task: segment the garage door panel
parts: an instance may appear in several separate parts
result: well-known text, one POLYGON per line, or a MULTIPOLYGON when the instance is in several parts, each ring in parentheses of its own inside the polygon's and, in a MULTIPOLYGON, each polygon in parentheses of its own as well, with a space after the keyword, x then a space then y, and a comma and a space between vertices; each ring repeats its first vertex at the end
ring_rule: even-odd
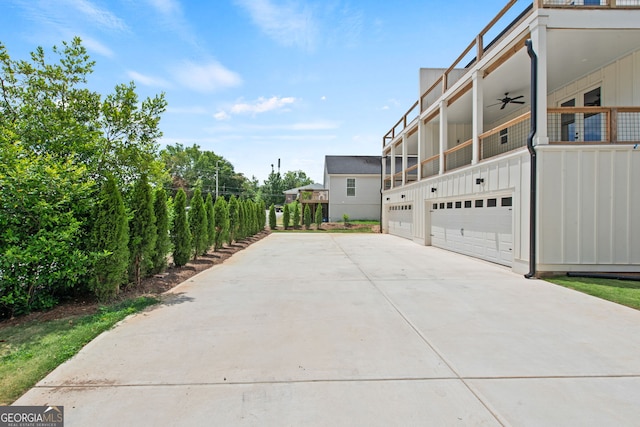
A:
POLYGON ((435 209, 431 211, 431 225, 432 245, 441 248, 469 255, 505 265, 511 265, 513 259, 512 252, 513 237, 512 232, 512 208, 508 206, 499 206, 487 207, 484 199, 482 207, 441 209, 435 209))

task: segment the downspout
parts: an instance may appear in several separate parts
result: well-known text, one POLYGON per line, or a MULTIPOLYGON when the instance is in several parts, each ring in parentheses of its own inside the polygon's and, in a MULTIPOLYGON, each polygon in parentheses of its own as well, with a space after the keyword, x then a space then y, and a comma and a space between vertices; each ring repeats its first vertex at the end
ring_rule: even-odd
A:
POLYGON ((536 231, 537 197, 537 164, 536 153, 533 143, 533 139, 537 131, 537 56, 533 49, 533 43, 531 39, 525 41, 527 48, 527 52, 531 59, 531 128, 527 140, 527 147, 529 151, 531 160, 530 169, 531 173, 530 178, 530 223, 529 238, 530 242, 529 249, 529 272, 524 277, 528 279, 535 277, 536 271, 536 231))
POLYGON ((381 168, 380 173, 381 177, 380 198, 380 218, 379 233, 382 234, 383 232, 382 228, 383 224, 382 225, 383 205, 383 199, 384 179, 384 175, 383 173, 385 168, 383 162, 386 162, 386 158, 385 156, 381 156, 381 168))

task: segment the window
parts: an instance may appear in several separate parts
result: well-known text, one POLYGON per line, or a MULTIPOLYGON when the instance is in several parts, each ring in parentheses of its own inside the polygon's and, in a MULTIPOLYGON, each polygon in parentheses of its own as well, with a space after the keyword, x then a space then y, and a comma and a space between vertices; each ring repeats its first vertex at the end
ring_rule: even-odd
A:
POLYGON ((350 197, 355 197, 356 195, 356 179, 354 178, 347 178, 347 196, 350 197))
POLYGON ((497 205, 497 199, 493 198, 487 200, 487 207, 496 207, 497 205))
POLYGON ((507 144, 508 142, 508 129, 506 128, 501 130, 500 130, 499 134, 500 138, 500 143, 503 144, 507 144))
POLYGON ((501 199, 501 206, 506 207, 511 207, 512 205, 512 197, 505 197, 501 199))
POLYGON ((466 200, 468 201, 465 201, 465 203, 464 207, 467 208, 471 208, 472 206, 472 202, 470 200, 466 200))
POLYGON ((438 205, 439 204, 435 203, 433 204, 432 205, 432 209, 436 210, 438 209, 438 205))
POLYGON ((476 200, 475 203, 475 207, 478 208, 482 208, 483 206, 483 200, 476 200))
POLYGON ((462 202, 460 201, 456 201, 455 204, 455 208, 457 209, 462 207, 462 202))
POLYGON ((447 209, 452 209, 453 207, 453 202, 447 202, 447 209))

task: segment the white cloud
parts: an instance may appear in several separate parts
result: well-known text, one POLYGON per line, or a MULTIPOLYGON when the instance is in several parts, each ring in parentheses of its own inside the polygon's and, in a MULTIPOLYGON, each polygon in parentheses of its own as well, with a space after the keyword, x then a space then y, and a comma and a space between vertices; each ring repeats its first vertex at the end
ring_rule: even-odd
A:
POLYGON ((236 0, 236 3, 246 10, 250 15, 255 24, 266 34, 280 44, 287 46, 296 46, 307 50, 311 50, 315 47, 318 30, 311 10, 300 5, 299 2, 291 2, 281 5, 277 5, 271 0, 236 0))
POLYGON ((241 85, 242 81, 240 75, 226 68, 215 60, 205 64, 197 64, 189 61, 185 61, 173 70, 176 79, 184 86, 197 92, 213 92, 241 85))
POLYGON ((219 121, 227 121, 231 119, 231 116, 227 113, 224 111, 219 111, 213 115, 214 118, 219 121))
POLYGON ((161 78, 146 75, 139 73, 135 71, 129 70, 127 73, 128 76, 136 82, 146 86, 159 87, 168 87, 171 85, 167 81, 161 78))
POLYGON ((103 27, 123 31, 127 31, 127 26, 125 22, 109 11, 101 8, 95 5, 91 2, 87 0, 68 0, 65 2, 80 12, 94 24, 103 27))
POLYGON ((113 58, 115 55, 111 49, 100 42, 94 39, 87 36, 81 36, 82 42, 85 47, 89 50, 97 53, 108 58, 113 58))
POLYGON ((261 97, 257 100, 251 103, 247 103, 241 102, 234 105, 230 108, 230 113, 235 114, 258 114, 285 108, 287 105, 294 104, 297 100, 293 97, 275 97, 267 98, 261 97))
POLYGON ((321 99, 323 101, 325 101, 327 99, 326 96, 321 96, 320 100, 321 99))
POLYGON ((149 4, 161 14, 167 16, 174 16, 182 13, 180 3, 174 0, 147 0, 149 4))

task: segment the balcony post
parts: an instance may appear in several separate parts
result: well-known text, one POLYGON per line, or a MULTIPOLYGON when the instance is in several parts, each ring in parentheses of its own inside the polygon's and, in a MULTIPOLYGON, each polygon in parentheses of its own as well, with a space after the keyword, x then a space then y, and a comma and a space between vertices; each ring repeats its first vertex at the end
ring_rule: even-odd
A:
POLYGON ((476 164, 480 160, 480 139, 479 137, 483 132, 483 77, 479 71, 474 71, 473 76, 472 99, 472 142, 472 164, 476 164))
POLYGON ((396 145, 392 143, 390 154, 390 189, 393 189, 395 186, 395 176, 396 172, 395 168, 396 164, 396 145))
POLYGON ((402 136, 402 150, 401 148, 402 156, 402 186, 406 185, 407 165, 407 148, 406 131, 402 136))
POLYGON ((445 165, 446 165, 444 153, 447 149, 448 129, 447 104, 446 100, 440 100, 440 111, 439 144, 439 174, 441 175, 445 173, 445 165))
POLYGON ((540 15, 537 20, 532 23, 530 27, 530 32, 534 50, 537 54, 538 60, 537 107, 537 131, 534 140, 534 145, 543 145, 549 143, 547 127, 547 111, 548 107, 547 102, 548 85, 547 72, 547 52, 548 48, 547 39, 547 26, 548 16, 540 15))
POLYGON ((417 158, 417 181, 420 181, 422 178, 422 162, 424 154, 423 145, 423 130, 424 124, 422 119, 419 119, 418 124, 417 139, 418 137, 417 158))

